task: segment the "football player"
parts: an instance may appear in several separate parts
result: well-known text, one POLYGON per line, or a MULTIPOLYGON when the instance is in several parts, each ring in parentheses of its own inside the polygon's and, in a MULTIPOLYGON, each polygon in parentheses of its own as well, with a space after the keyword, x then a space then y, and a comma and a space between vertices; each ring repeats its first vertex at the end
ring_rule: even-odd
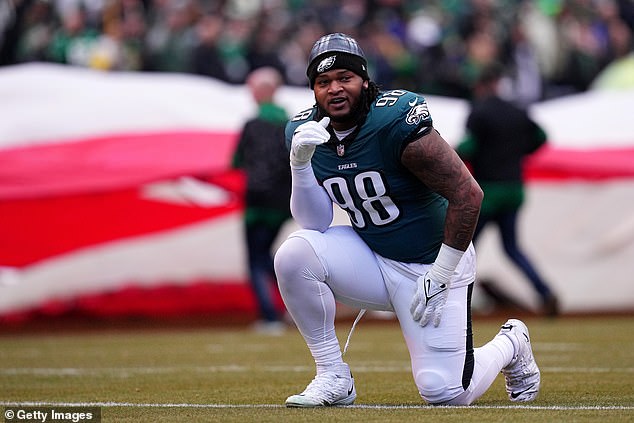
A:
POLYGON ((310 52, 307 74, 317 104, 295 115, 286 125, 286 141, 289 148, 292 179, 291 212, 302 229, 290 234, 275 254, 275 269, 282 297, 316 364, 316 375, 304 391, 285 400, 288 407, 309 407, 353 404, 357 395, 352 374, 344 360, 335 329, 336 301, 362 309, 394 311, 398 319, 410 354, 414 381, 423 400, 434 405, 469 405, 487 390, 501 370, 505 375, 508 394, 512 401, 531 401, 539 394, 540 373, 534 358, 526 325, 517 319, 508 320, 494 339, 478 349, 473 347, 470 305, 476 268, 472 238, 484 194, 459 157, 436 130, 425 97, 405 90, 380 91, 368 74, 366 57, 354 38, 337 32, 319 38, 310 52), (349 214, 350 225, 332 226, 333 203, 349 214))

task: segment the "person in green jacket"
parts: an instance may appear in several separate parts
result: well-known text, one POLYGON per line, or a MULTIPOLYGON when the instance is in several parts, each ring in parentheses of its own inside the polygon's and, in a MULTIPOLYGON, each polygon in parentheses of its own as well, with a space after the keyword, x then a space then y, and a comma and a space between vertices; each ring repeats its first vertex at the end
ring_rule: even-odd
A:
POLYGON ((274 95, 282 83, 282 78, 278 71, 269 67, 255 69, 247 78, 246 84, 258 107, 256 116, 246 122, 242 129, 233 158, 233 167, 243 169, 246 177, 244 224, 251 286, 257 300, 259 319, 256 323, 256 330, 274 334, 284 329, 282 306, 276 302, 279 295, 273 267, 272 246, 284 223, 291 217, 290 206, 291 179, 288 158, 289 154, 284 142, 284 127, 288 118, 286 111, 274 102, 274 95))
POLYGON ((488 223, 495 224, 499 228, 505 253, 530 281, 541 300, 543 312, 548 315, 553 316, 558 314, 558 298, 537 271, 518 243, 517 226, 518 213, 524 201, 524 184, 522 172, 523 159, 546 143, 547 134, 529 115, 527 111, 502 98, 498 93, 498 84, 503 75, 503 68, 497 63, 484 69, 474 87, 473 100, 466 124, 466 135, 457 148, 458 155, 470 165, 472 172, 485 194, 483 200, 479 219, 474 235, 474 242, 482 230, 488 223))

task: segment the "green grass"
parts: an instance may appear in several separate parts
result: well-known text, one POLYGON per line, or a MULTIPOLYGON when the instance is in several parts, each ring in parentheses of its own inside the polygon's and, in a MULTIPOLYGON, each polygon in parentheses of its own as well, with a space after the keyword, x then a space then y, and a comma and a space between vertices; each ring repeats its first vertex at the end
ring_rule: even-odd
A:
MULTIPOLYGON (((102 407, 102 421, 135 422, 243 422, 247 421, 270 422, 399 422, 417 419, 438 422, 474 421, 481 422, 634 422, 634 317, 583 317, 552 320, 537 318, 528 319, 535 354, 542 371, 542 389, 536 402, 520 405, 508 402, 501 374, 487 393, 472 407, 442 408, 424 406, 416 390, 409 368, 409 358, 396 322, 361 321, 353 336, 346 358, 355 375, 358 397, 354 407, 304 410, 284 408, 282 404, 288 395, 301 391, 314 375, 314 367, 304 343, 294 328, 278 338, 258 335, 245 328, 204 328, 152 330, 98 330, 94 332, 43 334, 6 334, 0 337, 0 407, 34 403, 55 405, 92 404, 102 407)), ((481 345, 497 333, 500 322, 487 319, 475 319, 475 345, 481 345)), ((339 322, 340 340, 345 340, 350 323, 339 322)))

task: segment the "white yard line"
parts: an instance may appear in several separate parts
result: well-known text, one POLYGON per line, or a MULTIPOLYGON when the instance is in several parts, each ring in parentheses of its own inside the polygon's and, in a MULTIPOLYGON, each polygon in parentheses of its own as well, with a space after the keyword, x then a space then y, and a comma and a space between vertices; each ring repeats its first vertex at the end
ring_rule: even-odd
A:
MULTIPOLYGON (((9 407, 97 407, 130 408, 191 408, 224 409, 236 408, 241 409, 276 408, 285 408, 285 406, 278 404, 201 404, 179 403, 138 403, 116 402, 61 402, 33 401, 17 402, 1 401, 0 406, 9 407)), ((544 410, 634 410, 634 406, 566 406, 504 405, 497 406, 487 405, 455 406, 404 405, 368 405, 361 404, 357 405, 347 406, 344 408, 368 409, 387 410, 410 409, 458 409, 462 408, 467 409, 519 409, 544 410)))
MULTIPOLYGON (((139 375, 167 374, 187 372, 204 373, 240 373, 256 371, 277 372, 313 372, 315 367, 299 365, 295 366, 255 366, 233 365, 223 365, 221 366, 202 366, 180 367, 176 366, 160 367, 82 368, 69 367, 57 368, 0 368, 0 375, 5 376, 23 376, 23 375, 44 377, 51 376, 74 376, 78 377, 87 376, 110 376, 129 377, 139 375)), ((559 367, 539 367, 543 373, 634 373, 634 368, 630 367, 615 368, 607 367, 559 367)), ((355 373, 410 373, 410 368, 406 365, 376 366, 359 365, 354 367, 355 373)))

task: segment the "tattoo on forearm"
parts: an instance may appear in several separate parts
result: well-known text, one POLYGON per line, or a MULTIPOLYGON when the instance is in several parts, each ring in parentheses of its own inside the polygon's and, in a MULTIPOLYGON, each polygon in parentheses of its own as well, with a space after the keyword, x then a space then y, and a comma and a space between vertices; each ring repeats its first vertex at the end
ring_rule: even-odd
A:
POLYGON ((444 228, 444 242, 448 245, 463 251, 467 249, 472 239, 479 215, 482 192, 462 161, 451 147, 433 130, 429 135, 408 145, 405 150, 402 157, 403 164, 431 189, 437 192, 449 201, 444 228))

